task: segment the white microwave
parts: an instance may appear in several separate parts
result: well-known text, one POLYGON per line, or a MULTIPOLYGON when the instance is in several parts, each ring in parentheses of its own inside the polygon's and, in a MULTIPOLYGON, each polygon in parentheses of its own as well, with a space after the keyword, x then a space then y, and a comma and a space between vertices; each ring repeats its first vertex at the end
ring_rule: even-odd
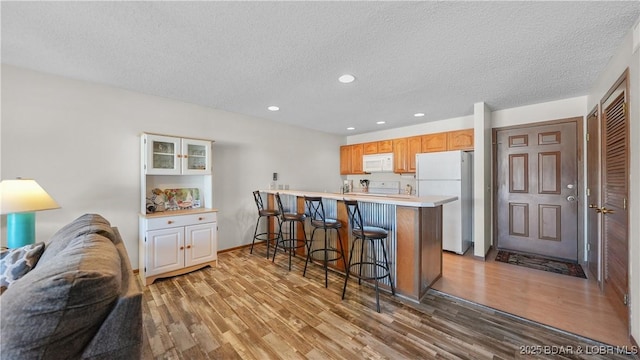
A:
POLYGON ((393 172, 393 153, 385 153, 381 154, 363 155, 363 171, 368 173, 381 172, 393 172))

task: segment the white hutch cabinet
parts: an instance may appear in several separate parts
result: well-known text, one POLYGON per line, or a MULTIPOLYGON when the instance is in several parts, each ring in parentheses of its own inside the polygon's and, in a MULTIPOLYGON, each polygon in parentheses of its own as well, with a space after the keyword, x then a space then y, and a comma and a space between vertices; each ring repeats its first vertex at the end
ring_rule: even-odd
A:
POLYGON ((211 140, 192 139, 145 133, 141 137, 141 211, 139 219, 139 273, 144 284, 148 285, 157 279, 187 273, 204 267, 217 265, 217 210, 212 208, 212 193, 211 140))

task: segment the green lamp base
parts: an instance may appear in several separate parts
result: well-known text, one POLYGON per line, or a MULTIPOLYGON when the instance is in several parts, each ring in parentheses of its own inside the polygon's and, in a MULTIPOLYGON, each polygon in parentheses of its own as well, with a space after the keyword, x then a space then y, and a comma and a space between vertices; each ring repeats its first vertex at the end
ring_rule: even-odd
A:
POLYGON ((8 248, 18 248, 35 242, 35 212, 28 212, 24 213, 12 213, 7 215, 7 244, 8 248))

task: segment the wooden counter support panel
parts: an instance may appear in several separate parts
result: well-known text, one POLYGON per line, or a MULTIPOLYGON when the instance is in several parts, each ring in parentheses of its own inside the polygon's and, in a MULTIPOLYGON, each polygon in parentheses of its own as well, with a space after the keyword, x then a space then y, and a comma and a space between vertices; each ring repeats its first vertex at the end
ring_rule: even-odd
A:
MULTIPOLYGON (((343 200, 337 200, 337 220, 343 225, 338 230, 340 237, 345 258, 345 262, 348 262, 350 249, 349 245, 349 241, 350 227, 347 210, 343 200)), ((336 262, 336 268, 344 272, 345 270, 344 263, 340 260, 336 262)))
POLYGON ((430 208, 415 208, 398 206, 396 210, 397 251, 397 267, 396 292, 418 302, 424 295, 430 286, 442 276, 442 228, 441 224, 442 216, 442 206, 430 208))
POLYGON ((396 273, 396 291, 400 294, 406 295, 412 298, 417 298, 419 295, 419 277, 420 273, 418 271, 421 258, 420 256, 419 227, 419 212, 420 208, 411 208, 398 206, 396 209, 397 229, 396 227, 398 241, 397 246, 396 273))
MULTIPOLYGON (((270 221, 268 221, 268 230, 267 230, 269 234, 274 233, 278 233, 279 228, 279 224, 278 217, 269 217, 270 221)), ((268 194, 267 195, 267 209, 278 209, 278 206, 276 204, 275 199, 275 195, 270 193, 268 194)), ((270 246, 274 245, 275 244, 270 244, 270 246)))
POLYGON ((442 206, 427 208, 419 208, 421 220, 420 221, 421 227, 419 231, 421 246, 421 288, 419 298, 421 298, 426 292, 436 281, 442 277, 442 224, 443 220, 442 215, 442 206))
MULTIPOLYGON (((296 197, 296 209, 298 214, 304 214, 306 205, 305 202, 304 197, 296 197)), ((303 240, 298 240, 298 246, 301 246, 296 249, 296 254, 302 256, 306 256, 306 245, 302 244, 303 240)), ((296 232, 300 236, 296 236, 297 239, 301 239, 306 230, 303 223, 298 222, 296 232)))

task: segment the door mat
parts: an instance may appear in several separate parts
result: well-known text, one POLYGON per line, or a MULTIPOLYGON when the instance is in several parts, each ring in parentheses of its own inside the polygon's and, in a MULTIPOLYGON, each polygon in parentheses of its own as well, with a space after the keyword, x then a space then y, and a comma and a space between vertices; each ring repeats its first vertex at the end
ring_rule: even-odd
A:
POLYGON ((501 250, 500 249, 495 259, 497 261, 526 267, 556 273, 582 278, 587 278, 580 264, 554 259, 545 258, 540 256, 524 254, 501 250))

